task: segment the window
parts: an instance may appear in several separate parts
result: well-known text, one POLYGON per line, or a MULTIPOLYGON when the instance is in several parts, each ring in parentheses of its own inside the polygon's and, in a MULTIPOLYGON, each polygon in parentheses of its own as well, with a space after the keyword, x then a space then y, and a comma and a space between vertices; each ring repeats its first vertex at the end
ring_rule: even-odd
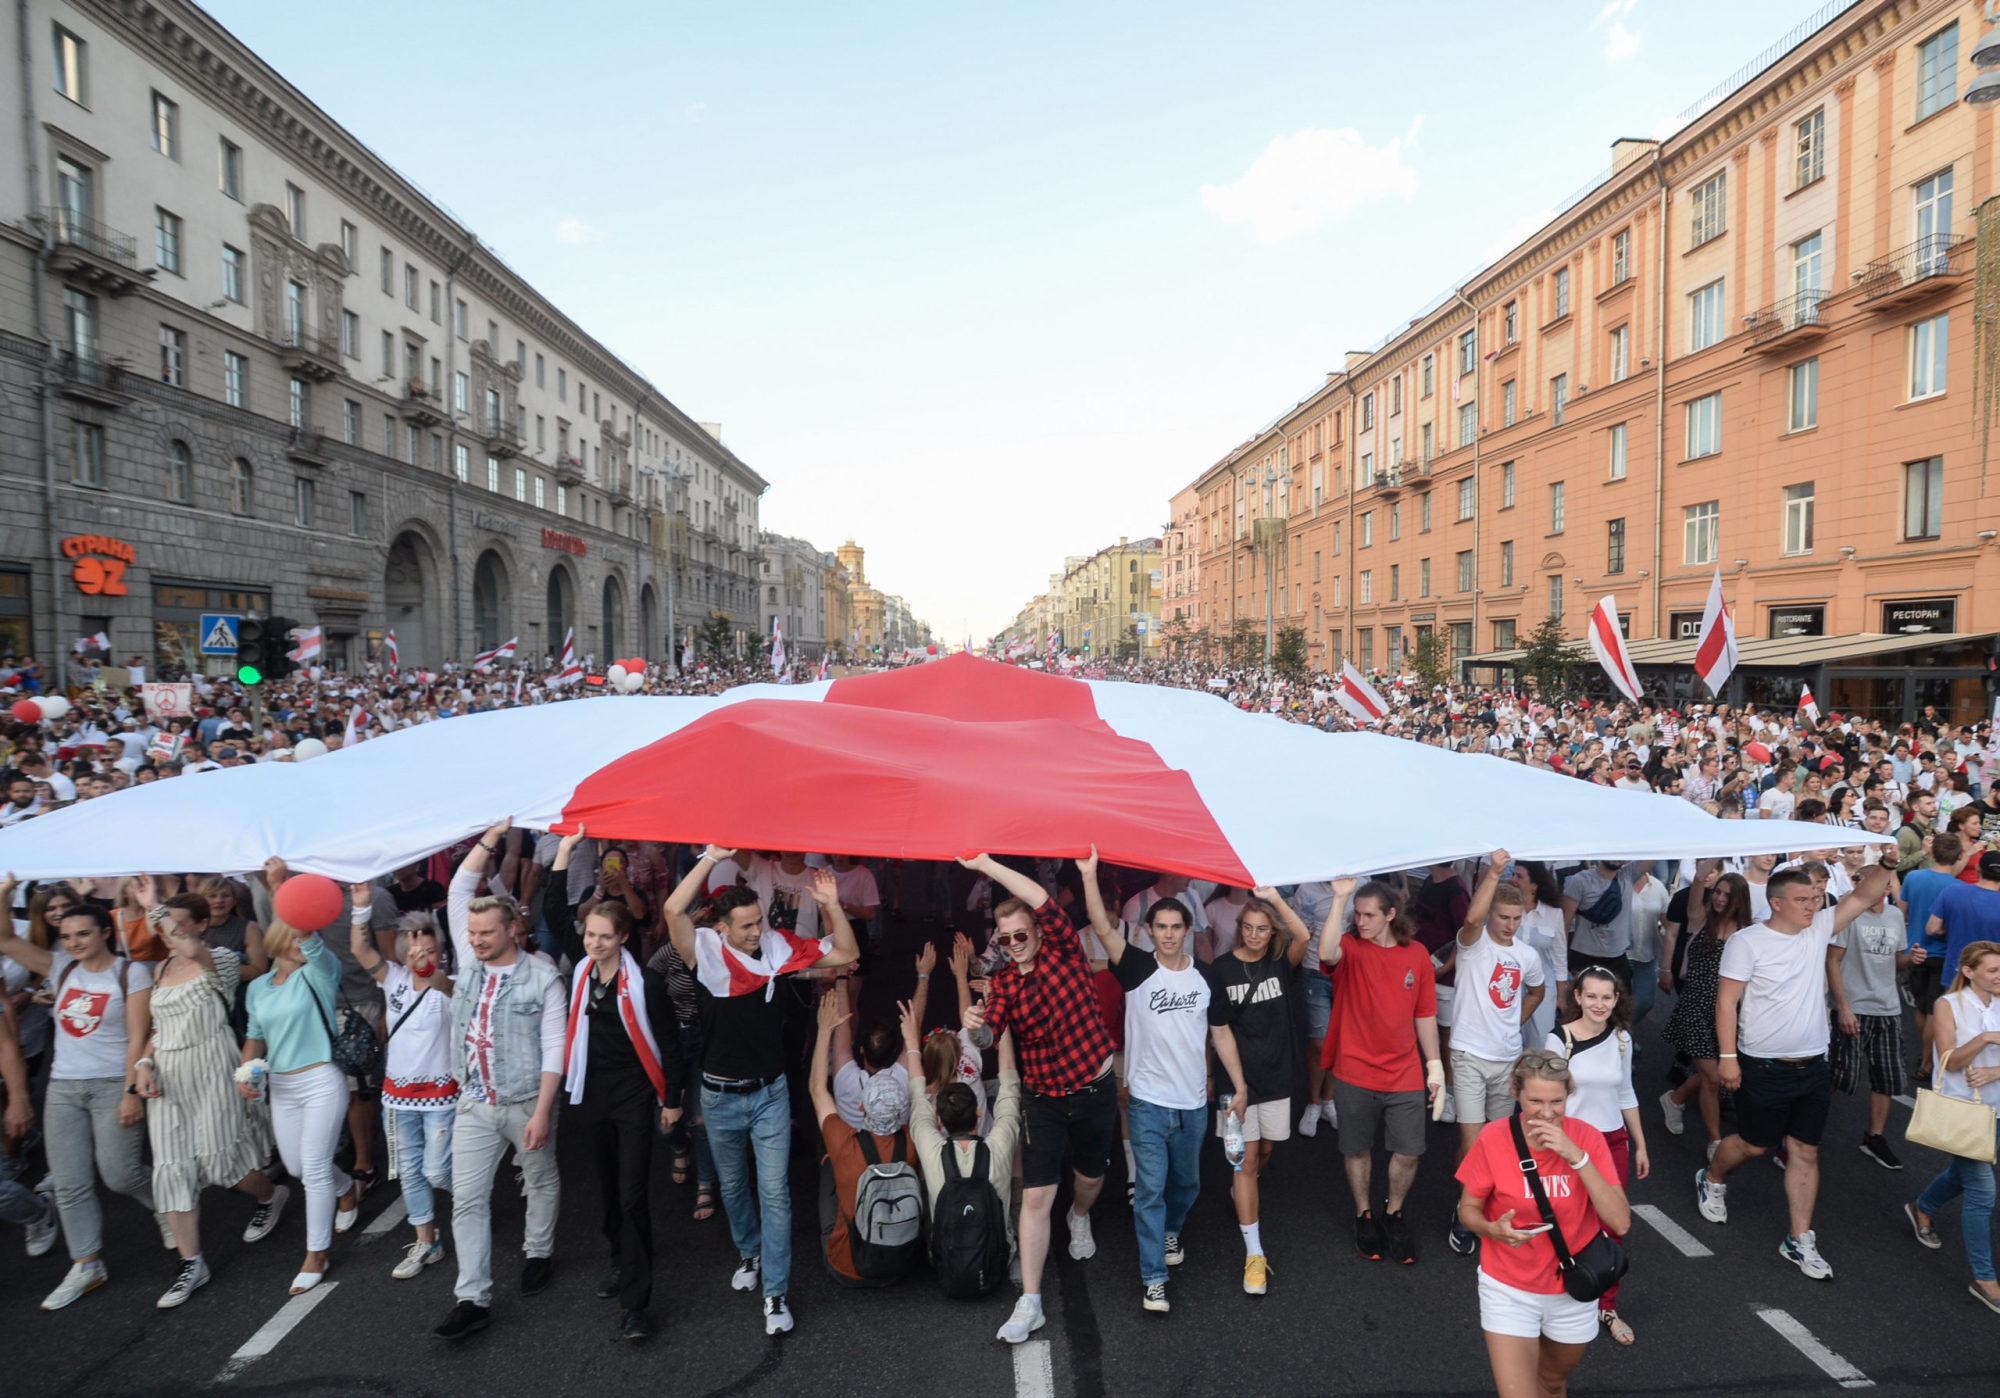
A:
POLYGON ((419 464, 422 434, 418 426, 412 425, 406 428, 405 438, 406 460, 413 465, 419 464))
POLYGON ((1607 521, 1607 552, 1606 573, 1612 575, 1622 574, 1625 570, 1625 520, 1621 517, 1607 521))
POLYGON ((357 313, 343 309, 342 316, 341 349, 345 357, 360 359, 359 347, 360 319, 357 313))
POLYGON ((1565 529, 1565 483, 1561 481, 1551 483, 1549 487, 1550 515, 1549 534, 1562 534, 1565 529))
POLYGON ((533 479, 533 505, 537 510, 545 508, 545 479, 537 474, 533 479))
POLYGON ((1810 554, 1813 550, 1813 534, 1815 487, 1812 482, 1784 487, 1784 532, 1783 551, 1787 554, 1810 554))
POLYGON ((1401 530, 1400 525, 1400 502, 1390 504, 1389 515, 1389 540, 1394 541, 1400 539, 1401 530))
POLYGON ((1727 230, 1726 205, 1726 171, 1720 171, 1694 190, 1691 199, 1691 246, 1698 246, 1719 236, 1727 230))
POLYGON ((1372 570, 1362 570, 1358 575, 1358 599, 1361 604, 1369 604, 1373 602, 1372 570))
POLYGON ((301 282, 288 280, 286 284, 286 300, 284 310, 284 329, 287 344, 299 344, 307 322, 305 307, 306 290, 301 282))
POLYGON ((1934 539, 1941 535, 1943 467, 1942 457, 1936 456, 1905 464, 1905 505, 1904 538, 1909 540, 1934 539))
POLYGON ((238 457, 232 463, 230 489, 231 511, 240 515, 252 514, 254 476, 250 464, 246 459, 238 457))
POLYGON ((1501 509, 1512 508, 1515 504, 1515 464, 1510 462, 1502 465, 1502 496, 1501 509))
POLYGON ((442 324, 442 291, 441 284, 433 278, 429 281, 428 300, 428 316, 434 324, 442 324))
POLYGON ((1514 301, 1510 301, 1505 304, 1503 311, 1503 337, 1506 344, 1515 344, 1518 340, 1518 304, 1514 301))
POLYGON ((167 496, 174 503, 190 503, 192 498, 192 460, 190 448, 184 441, 173 440, 169 447, 167 474, 167 496))
POLYGON ((1517 387, 1514 380, 1508 380, 1502 385, 1503 403, 1503 427, 1510 427, 1515 424, 1517 415, 1517 387))
POLYGON ((1717 561, 1719 537, 1719 502, 1710 501, 1684 507, 1684 563, 1692 565, 1713 564, 1717 561))
POLYGON ((1435 355, 1427 354, 1422 358, 1421 377, 1421 395, 1425 397, 1431 396, 1434 390, 1435 355))
POLYGON ((1818 359, 1814 357, 1792 365, 1789 370, 1789 407, 1788 430, 1796 432, 1815 427, 1817 423, 1817 401, 1818 359))
POLYGON ((187 339, 184 331, 175 327, 162 325, 159 332, 160 354, 160 378, 163 383, 177 387, 186 387, 187 351, 187 339))
POLYGON ((1686 459, 1691 460, 1717 453, 1720 449, 1720 391, 1689 402, 1686 406, 1687 422, 1686 459))
POLYGON ((233 351, 225 351, 223 356, 225 401, 228 405, 238 408, 247 407, 248 362, 246 356, 233 351))
POLYGON ((224 298, 242 305, 246 301, 245 255, 242 250, 224 244, 222 251, 222 286, 224 298))
POLYGON ((499 345, 499 327, 496 321, 489 320, 487 342, 489 354, 497 356, 499 345))
POLYGON ((86 45, 84 41, 57 24, 53 29, 55 91, 80 105, 86 104, 86 45))
POLYGON ((521 467, 516 467, 514 473, 514 499, 518 502, 526 503, 527 498, 527 471, 521 467))
POLYGON ((339 226, 341 248, 351 270, 358 270, 358 227, 350 221, 342 219, 339 226))
POLYGON ((1549 578, 1549 616, 1559 618, 1563 615, 1564 602, 1563 591, 1563 578, 1559 575, 1554 575, 1549 578))
POLYGON ((361 492, 349 491, 350 509, 349 528, 351 536, 362 537, 366 535, 366 496, 361 492))
POLYGON ((242 197, 242 151, 237 145, 225 137, 220 137, 218 148, 218 188, 226 197, 240 202, 242 197))
POLYGON ((286 211, 288 227, 293 237, 303 242, 306 238, 305 192, 299 187, 288 182, 285 187, 286 211))
POLYGON ((386 377, 393 377, 396 372, 396 340, 392 331, 384 330, 381 335, 381 373, 386 377))
POLYGON ((1477 337, 1476 330, 1468 330, 1460 334, 1458 341, 1458 367, 1460 376, 1471 374, 1475 371, 1477 364, 1477 337))
POLYGON ((289 380, 289 393, 288 397, 290 425, 296 429, 303 429, 308 425, 310 385, 306 381, 296 377, 289 380))
POLYGON ((525 373, 527 366, 527 353, 524 341, 517 340, 516 347, 515 364, 518 369, 525 373))
POLYGON ((1918 95, 1916 116, 1920 121, 1956 101, 1956 75, 1958 28, 1955 22, 1918 45, 1918 95))
POLYGON ((1570 313, 1570 273, 1568 267, 1560 267, 1554 272, 1553 285, 1554 319, 1560 319, 1570 313))
POLYGON ((1426 491, 1419 496, 1420 508, 1420 532, 1430 532, 1432 524, 1432 492, 1426 491))
POLYGON ((406 263, 404 269, 404 298, 406 307, 412 310, 418 310, 420 278, 418 270, 414 265, 406 263))
POLYGON ((178 160, 180 151, 179 136, 179 105, 156 90, 151 95, 151 138, 153 149, 169 158, 178 160))
POLYGON ((497 457, 488 456, 486 464, 486 487, 489 491, 498 494, 500 489, 499 476, 499 466, 497 457))
POLYGON ((1612 426, 1609 432, 1609 460, 1608 479, 1615 481, 1625 480, 1627 473, 1627 425, 1622 423, 1612 426))
POLYGON ((385 246, 380 249, 380 266, 379 270, 380 288, 384 295, 394 295, 395 258, 393 250, 385 246))
POLYGON ((497 388, 487 388, 485 398, 485 421, 487 433, 497 433, 501 426, 501 394, 497 388))
POLYGON ((1372 547, 1373 539, 1373 511, 1361 513, 1360 520, 1360 537, 1359 546, 1363 548, 1372 547))
POLYGON ((1795 187, 1804 187, 1822 178, 1824 173, 1825 139, 1825 114, 1822 108, 1795 123, 1795 187))
POLYGON ((1628 378, 1630 371, 1630 326, 1617 327, 1610 333, 1610 381, 1615 383, 1628 378))
POLYGON ((1400 564, 1391 564, 1389 570, 1389 600, 1393 602, 1401 599, 1400 584, 1400 564))
POLYGON ((1915 227, 1919 275, 1933 275, 1947 270, 1952 234, 1953 170, 1946 168, 1915 186, 1915 227))
POLYGON ((1465 403, 1460 406, 1458 416, 1458 446, 1463 447, 1473 444, 1477 431, 1476 403, 1465 403))
POLYGON ((567 402, 567 382, 566 369, 559 367, 557 374, 557 389, 559 401, 567 402))
POLYGON ((466 444, 460 443, 454 445, 454 465, 456 478, 462 483, 468 482, 469 474, 469 450, 466 444))
POLYGON ((1471 549, 1457 552, 1456 559, 1457 579, 1456 586, 1458 591, 1465 592, 1473 589, 1474 555, 1471 549))
POLYGON ((1475 481, 1468 477, 1457 482, 1457 508, 1456 519, 1461 522, 1472 519, 1475 512, 1475 481))
POLYGON ((535 418, 535 449, 538 454, 546 449, 546 420, 544 416, 538 414, 535 418))
POLYGON ((454 371, 453 404, 454 410, 461 413, 468 411, 469 389, 469 378, 465 371, 454 371))
POLYGON ((538 352, 535 356, 535 384, 538 389, 545 387, 545 357, 538 352))
POLYGON ((1631 253, 1631 233, 1629 229, 1615 234, 1612 241, 1612 282, 1615 286, 1627 280, 1632 276, 1631 253))
POLYGON ((72 422, 73 482, 100 488, 104 483, 103 472, 103 428, 98 424, 80 421, 72 422))
POLYGON ((155 245, 156 262, 161 270, 177 275, 183 272, 182 257, 183 221, 179 216, 156 206, 155 215, 155 245))
POLYGON ((1501 542, 1500 551, 1500 586, 1509 587, 1514 584, 1514 545, 1512 540, 1501 542))
POLYGON ((1819 323, 1819 304, 1825 294, 1822 284, 1822 235, 1816 232, 1792 245, 1794 301, 1795 307, 1793 325, 1819 323))
POLYGON ((1403 377, 1400 372, 1391 382, 1391 399, 1392 405, 1390 410, 1392 415, 1400 414, 1403 410, 1403 377))
POLYGON ((466 301, 461 298, 454 298, 453 327, 455 336, 462 341, 468 338, 469 311, 466 301))
POLYGON ((1946 384, 1946 361, 1949 313, 1942 313, 1934 317, 1918 322, 1911 327, 1910 354, 1909 396, 1912 400, 1943 394, 1946 384))
POLYGON ((1433 449, 1433 426, 1429 423, 1421 424, 1421 459, 1427 467, 1434 454, 1433 449))
POLYGON ((1724 336, 1723 308, 1724 280, 1719 279, 1689 294, 1688 298, 1690 309, 1690 351, 1697 351, 1719 342, 1724 336))
POLYGON ((294 522, 297 527, 310 530, 314 525, 315 481, 299 476, 295 481, 294 512, 294 522))
POLYGON ((1551 417, 1552 425, 1562 425, 1564 421, 1568 394, 1567 374, 1555 376, 1551 383, 1551 417))
POLYGON ((1495 650, 1509 650, 1517 647, 1518 625, 1515 619, 1493 621, 1493 646, 1495 650))
POLYGON ((1374 483, 1373 452, 1364 452, 1360 454, 1357 476, 1357 486, 1363 488, 1368 487, 1374 483))
POLYGON ((1364 394, 1362 401, 1362 419, 1361 426, 1363 430, 1371 429, 1374 424, 1374 394, 1364 394))
POLYGON ((353 400, 346 400, 343 405, 343 441, 350 446, 359 446, 361 435, 361 404, 353 400))
POLYGON ((1419 596, 1426 597, 1431 596, 1431 559, 1424 558, 1419 561, 1419 596))
POLYGON ((556 512, 559 516, 568 517, 567 502, 567 487, 558 483, 555 491, 556 505, 556 512))

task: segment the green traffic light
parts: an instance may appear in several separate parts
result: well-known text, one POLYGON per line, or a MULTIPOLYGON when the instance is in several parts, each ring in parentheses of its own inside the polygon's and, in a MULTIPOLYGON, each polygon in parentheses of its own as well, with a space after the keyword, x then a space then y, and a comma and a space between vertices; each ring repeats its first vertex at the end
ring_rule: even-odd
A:
POLYGON ((238 682, 247 686, 254 686, 260 684, 263 679, 263 675, 256 665, 245 663, 239 665, 236 675, 238 682))

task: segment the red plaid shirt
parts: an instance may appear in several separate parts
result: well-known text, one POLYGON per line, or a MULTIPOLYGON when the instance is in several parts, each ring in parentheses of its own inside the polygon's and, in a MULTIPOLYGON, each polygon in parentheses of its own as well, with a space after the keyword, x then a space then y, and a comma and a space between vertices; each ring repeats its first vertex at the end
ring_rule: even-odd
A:
POLYGON ((985 1022, 995 1036, 1012 1027, 1022 1080, 1028 1091, 1044 1095, 1067 1095, 1090 1084, 1115 1048, 1100 1011, 1091 968, 1068 916, 1051 897, 1034 914, 1040 936, 1033 974, 1024 975, 1010 959, 994 972, 984 1010, 985 1022))

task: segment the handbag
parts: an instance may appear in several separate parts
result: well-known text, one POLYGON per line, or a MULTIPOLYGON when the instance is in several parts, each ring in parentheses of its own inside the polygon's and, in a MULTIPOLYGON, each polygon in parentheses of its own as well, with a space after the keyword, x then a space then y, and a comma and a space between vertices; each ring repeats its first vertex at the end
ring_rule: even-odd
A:
POLYGON ((1905 1134, 1907 1141, 1955 1156, 1993 1164, 1996 1160, 1996 1130, 2000 1128, 2000 1115, 1995 1108, 1976 1098, 1960 1098, 1926 1086, 1917 1090, 1915 1109, 1905 1134))
POLYGON ((1630 1263, 1621 1242, 1601 1229, 1577 1254, 1570 1251, 1550 1206, 1518 1113, 1509 1119, 1521 1169, 1543 1219, 1551 1225, 1549 1234, 1567 1294, 1578 1301, 1596 1302, 1624 1276, 1630 1263))
POLYGON ((382 1042, 369 1022, 357 1012, 343 1004, 339 1030, 335 1029, 332 1015, 308 981, 307 992, 319 1010, 330 1040, 331 1062, 345 1074, 365 1082, 379 1075, 383 1054, 382 1042))

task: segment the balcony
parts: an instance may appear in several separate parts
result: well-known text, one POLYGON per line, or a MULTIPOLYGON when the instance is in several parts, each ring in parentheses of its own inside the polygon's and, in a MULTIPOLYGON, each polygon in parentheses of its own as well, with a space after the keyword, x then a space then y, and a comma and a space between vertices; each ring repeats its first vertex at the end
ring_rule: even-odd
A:
POLYGON ((1860 286, 1862 303, 1873 309, 1888 310, 1961 285, 1971 276, 1976 258, 1975 242, 1970 237, 1932 234, 1870 263, 1855 278, 1860 286))
POLYGON ((483 425, 482 436, 488 455, 500 458, 508 458, 520 454, 523 448, 523 439, 519 429, 501 419, 491 418, 483 425))
POLYGON ((328 449, 328 443, 324 434, 307 428, 293 426, 289 433, 286 449, 286 458, 298 463, 324 469, 332 464, 332 457, 328 449))
POLYGON ((155 274, 152 269, 142 270, 137 267, 135 239, 63 207, 48 208, 44 213, 53 232, 55 245, 50 261, 51 269, 69 280, 116 298, 147 284, 155 274))
POLYGON ((63 396, 108 408, 120 408, 129 403, 132 396, 125 388, 125 371, 122 366, 98 360, 89 355, 72 350, 58 352, 54 362, 57 389, 63 396))
POLYGON ((614 503, 631 504, 633 497, 631 487, 623 473, 616 473, 606 491, 614 503))
POLYGON ((569 486, 579 486, 584 484, 587 478, 584 464, 581 457, 565 456, 557 456, 553 471, 558 484, 569 486))
POLYGON ((1393 498, 1399 494, 1404 484, 1405 469, 1402 465, 1379 470, 1364 489, 1376 490, 1385 498, 1393 498))
POLYGON ((1761 353, 1782 353, 1821 337, 1827 332, 1829 319, 1824 308, 1827 292, 1821 289, 1809 289, 1745 316, 1744 325, 1750 336, 1749 350, 1761 353))
POLYGON ((342 356, 338 343, 324 340, 312 332, 301 327, 288 326, 281 329, 277 340, 280 362, 288 372, 315 382, 326 382, 338 377, 342 370, 342 356))
POLYGON ((421 379, 413 379, 407 384, 400 414, 406 422, 421 428, 433 427, 443 422, 446 416, 444 407, 438 396, 429 390, 421 379))

